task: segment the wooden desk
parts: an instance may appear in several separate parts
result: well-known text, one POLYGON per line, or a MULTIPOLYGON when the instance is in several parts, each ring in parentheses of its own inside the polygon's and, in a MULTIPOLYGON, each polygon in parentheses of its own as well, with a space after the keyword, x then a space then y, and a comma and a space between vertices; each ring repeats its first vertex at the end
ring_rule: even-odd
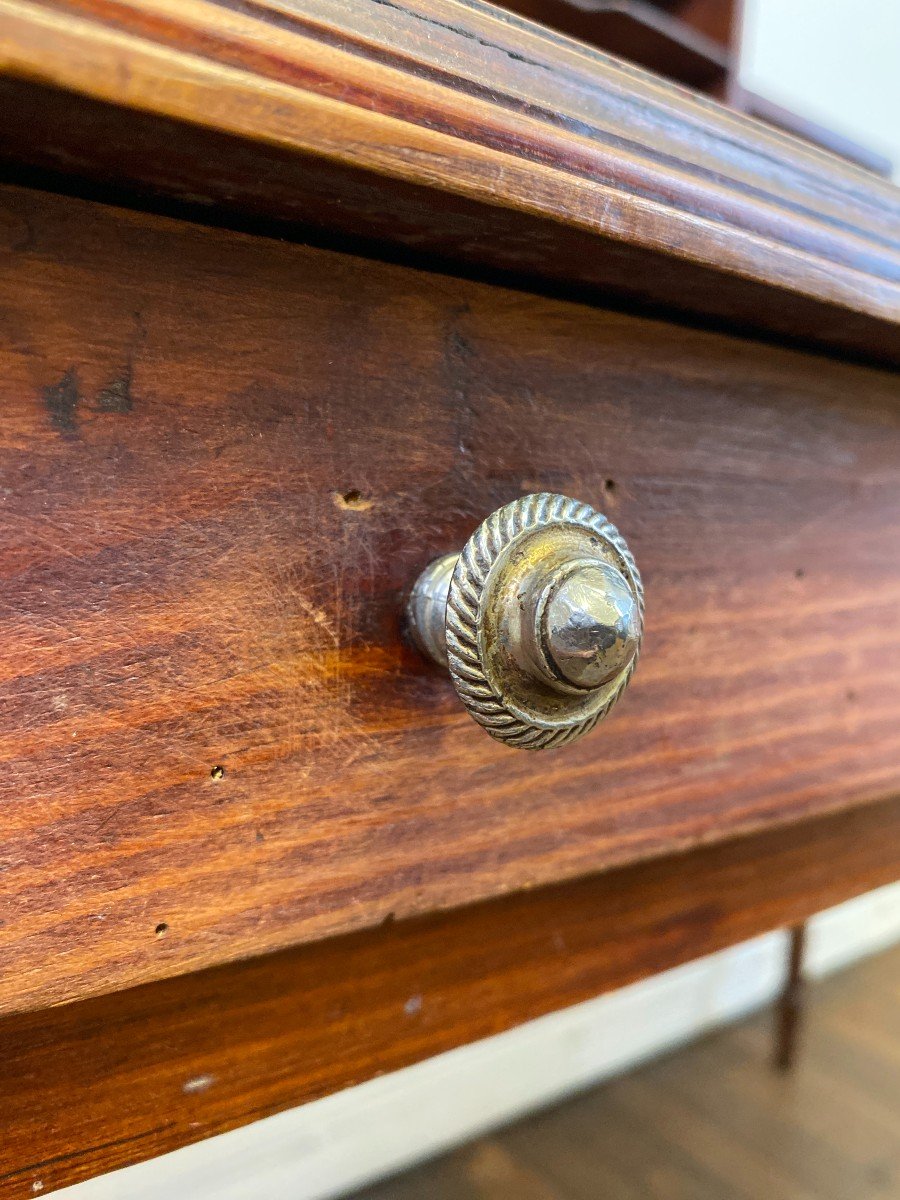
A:
POLYGON ((8 180, 0 196, 2 330, 0 727, 5 834, 0 889, 0 1034, 4 1066, 0 1195, 30 1195, 246 1122, 807 915, 900 874, 900 476, 898 191, 859 169, 511 16, 449 0, 404 9, 303 0, 302 4, 0 2, 8 180), (412 582, 435 555, 458 549, 488 512, 536 490, 568 493, 606 512, 627 537, 646 580, 647 609, 643 659, 627 695, 593 735, 553 753, 523 754, 490 740, 463 712, 447 677, 408 644, 401 615, 412 582), (185 1094, 185 1078, 215 1075, 216 1088, 185 1094))

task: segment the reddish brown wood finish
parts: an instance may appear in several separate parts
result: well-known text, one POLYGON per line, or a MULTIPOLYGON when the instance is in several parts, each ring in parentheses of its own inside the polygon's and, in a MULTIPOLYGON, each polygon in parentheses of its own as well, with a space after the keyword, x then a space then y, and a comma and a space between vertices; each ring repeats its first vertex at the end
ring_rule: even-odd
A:
POLYGON ((896 877, 900 842, 900 802, 895 801, 609 873, 604 876, 379 929, 236 966, 218 969, 40 1013, 0 1020, 0 1198, 22 1200, 80 1179, 158 1154, 503 1029, 782 924, 802 920, 819 909, 896 877))
POLYGON ((663 7, 644 0, 514 0, 506 7, 614 55, 658 73, 665 78, 708 93, 724 95, 732 65, 729 50, 699 31, 681 17, 668 14, 663 7))
POLYGON ((0 795, 4 816, 0 902, 0 1008, 41 1006, 550 881, 892 794, 900 782, 900 409, 896 375, 716 335, 411 270, 12 189, 2 192, 0 399, 0 795), (558 489, 604 508, 627 534, 645 576, 648 600, 645 656, 627 698, 595 735, 561 752, 533 756, 495 744, 462 712, 447 678, 403 644, 399 618, 406 590, 432 556, 459 546, 484 515, 519 494, 558 489))
POLYGON ((743 0, 653 0, 653 2, 690 27, 726 47, 739 45, 739 27, 743 0))
POLYGON ((900 195, 895 188, 810 146, 514 16, 463 0, 410 0, 401 5, 337 0, 256 0, 251 4, 194 0, 0 0, 0 95, 15 118, 0 125, 0 150, 10 159, 57 168, 72 176, 128 183, 215 209, 251 211, 555 279, 588 284, 614 294, 896 361, 900 360, 900 195))

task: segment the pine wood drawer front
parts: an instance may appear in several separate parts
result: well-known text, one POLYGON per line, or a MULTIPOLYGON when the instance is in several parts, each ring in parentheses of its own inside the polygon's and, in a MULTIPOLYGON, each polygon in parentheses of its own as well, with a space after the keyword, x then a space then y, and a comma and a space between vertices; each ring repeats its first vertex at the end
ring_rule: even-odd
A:
POLYGON ((0 523, 0 800, 4 817, 0 903, 0 1009, 34 1007, 598 869, 896 792, 900 773, 900 408, 896 375, 767 344, 346 256, 13 189, 2 192, 0 523), (628 537, 647 583, 647 624, 642 662, 627 696, 593 735, 558 752, 530 755, 494 743, 462 712, 448 679, 404 643, 399 618, 406 590, 431 557, 459 547, 486 513, 525 492, 562 491, 603 509, 628 537))

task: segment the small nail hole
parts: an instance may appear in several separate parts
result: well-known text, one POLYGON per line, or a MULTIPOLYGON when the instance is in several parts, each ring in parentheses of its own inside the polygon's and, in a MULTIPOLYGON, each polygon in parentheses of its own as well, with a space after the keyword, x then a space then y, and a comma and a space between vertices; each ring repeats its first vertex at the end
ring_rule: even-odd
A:
POLYGON ((165 936, 168 931, 168 924, 163 922, 158 924, 155 928, 155 933, 157 937, 161 937, 165 936))
POLYGON ((615 480, 611 478, 607 478, 604 483, 604 487, 605 491, 611 493, 615 491, 617 486, 615 480))
POLYGON ((797 568, 795 571, 795 576, 797 579, 801 579, 805 577, 805 570, 802 568, 797 568))
POLYGON ((334 500, 338 508, 345 510, 362 511, 367 511, 373 507, 373 501, 364 497, 360 490, 356 489, 351 489, 342 493, 334 493, 334 500))
POLYGON ((216 765, 211 769, 210 774, 211 778, 215 780, 221 780, 225 775, 225 768, 221 765, 216 765))

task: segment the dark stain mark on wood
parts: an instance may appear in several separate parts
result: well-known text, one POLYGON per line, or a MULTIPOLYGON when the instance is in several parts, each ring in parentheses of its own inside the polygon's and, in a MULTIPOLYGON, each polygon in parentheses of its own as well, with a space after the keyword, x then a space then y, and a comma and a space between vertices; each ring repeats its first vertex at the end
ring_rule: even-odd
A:
POLYGON ((536 59, 525 56, 498 43, 479 36, 460 25, 443 22, 427 14, 420 13, 390 0, 373 0, 377 5, 396 10, 405 16, 422 22, 437 29, 446 31, 456 36, 473 42, 489 50, 496 51, 514 61, 545 71, 551 70, 547 64, 536 59))
POLYGON ((465 302, 454 306, 451 310, 444 345, 444 365, 454 407, 458 454, 453 471, 460 479, 465 479, 472 470, 473 437, 476 420, 476 415, 470 399, 472 369, 477 372, 477 352, 472 342, 459 327, 460 322, 471 312, 469 303, 465 302))
POLYGON ((132 372, 130 364, 121 375, 113 380, 101 390, 96 399, 96 410, 100 412, 124 414, 131 412, 133 405, 131 390, 131 382, 132 372))
POLYGON ((135 356, 144 340, 146 333, 141 312, 136 310, 133 315, 134 331, 125 367, 116 377, 98 393, 94 407, 97 412, 105 413, 126 414, 131 412, 133 408, 132 386, 135 356))
POLYGON ((77 374, 74 368, 69 368, 58 382, 45 388, 43 392, 43 399, 53 427, 65 436, 74 436, 77 432, 77 422, 76 411, 80 399, 77 374))

